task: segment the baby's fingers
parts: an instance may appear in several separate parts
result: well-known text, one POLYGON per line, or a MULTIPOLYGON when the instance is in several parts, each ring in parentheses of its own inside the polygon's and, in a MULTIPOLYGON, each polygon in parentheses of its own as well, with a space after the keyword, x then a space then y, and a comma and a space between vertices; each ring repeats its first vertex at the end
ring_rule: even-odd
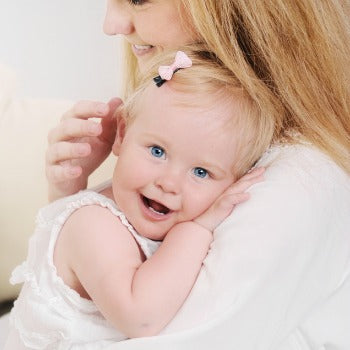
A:
POLYGON ((250 198, 250 194, 246 192, 241 192, 239 193, 231 193, 225 194, 219 199, 218 206, 222 211, 222 209, 226 210, 230 210, 230 212, 226 212, 228 216, 235 206, 243 202, 244 202, 250 198))
POLYGON ((260 167, 252 169, 240 178, 239 181, 244 180, 250 180, 256 178, 254 177, 258 177, 263 174, 264 174, 265 170, 265 168, 263 167, 260 167))
POLYGON ((265 168, 257 168, 252 171, 252 172, 248 173, 242 177, 236 182, 231 186, 228 188, 227 192, 230 193, 238 193, 246 191, 248 188, 255 184, 264 180, 263 173, 264 175, 265 168))

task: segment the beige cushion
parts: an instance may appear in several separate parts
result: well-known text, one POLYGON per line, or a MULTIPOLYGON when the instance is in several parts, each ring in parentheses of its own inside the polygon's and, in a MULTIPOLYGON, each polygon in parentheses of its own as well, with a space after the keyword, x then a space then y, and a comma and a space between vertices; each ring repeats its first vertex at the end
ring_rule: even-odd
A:
MULTIPOLYGON (((17 295, 19 287, 10 285, 8 281, 10 274, 14 267, 25 259, 28 239, 33 231, 36 213, 39 208, 47 203, 47 184, 45 176, 45 154, 47 146, 47 135, 49 130, 57 124, 61 114, 73 104, 69 101, 28 99, 16 97, 16 75, 6 67, 0 65, 0 162, 1 166, 0 179, 0 302, 6 299, 13 298, 17 295)), ((109 159, 107 163, 96 173, 90 183, 94 185, 110 177, 113 159, 109 159)))

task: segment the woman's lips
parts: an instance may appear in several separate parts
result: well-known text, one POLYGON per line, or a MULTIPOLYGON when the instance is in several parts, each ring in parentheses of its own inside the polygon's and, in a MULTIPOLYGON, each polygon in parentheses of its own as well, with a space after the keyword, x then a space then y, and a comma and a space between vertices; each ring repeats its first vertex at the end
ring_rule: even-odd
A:
POLYGON ((140 56, 145 55, 151 52, 154 48, 154 46, 148 45, 140 45, 132 44, 132 49, 134 53, 136 56, 140 56))

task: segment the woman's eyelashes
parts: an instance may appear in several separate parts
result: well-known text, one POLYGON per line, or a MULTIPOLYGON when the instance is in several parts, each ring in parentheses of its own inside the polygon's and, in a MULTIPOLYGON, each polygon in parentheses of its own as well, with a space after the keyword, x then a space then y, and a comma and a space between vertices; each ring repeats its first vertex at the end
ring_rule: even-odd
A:
POLYGON ((133 6, 138 6, 142 5, 147 1, 145 0, 128 0, 130 4, 135 5, 133 6))

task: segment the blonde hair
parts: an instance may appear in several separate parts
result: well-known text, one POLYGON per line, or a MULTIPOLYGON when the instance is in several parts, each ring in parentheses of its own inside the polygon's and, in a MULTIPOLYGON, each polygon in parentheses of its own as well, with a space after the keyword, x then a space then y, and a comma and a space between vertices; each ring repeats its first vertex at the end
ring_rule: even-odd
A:
MULTIPOLYGON (((180 70, 175 73, 170 81, 165 82, 159 89, 170 88, 172 92, 182 92, 181 100, 176 100, 177 103, 186 107, 203 107, 209 98, 211 108, 218 104, 228 103, 232 105, 232 117, 227 120, 227 127, 233 127, 235 138, 235 147, 232 151, 236 160, 233 171, 234 175, 238 178, 250 169, 268 147, 274 130, 274 125, 270 118, 260 114, 260 110, 256 104, 245 91, 235 77, 222 65, 217 61, 216 57, 205 51, 198 44, 180 48, 191 58, 192 67, 180 70)), ((160 65, 170 65, 174 60, 176 51, 168 51, 156 56, 149 63, 146 72, 140 80, 137 88, 126 99, 121 111, 128 127, 142 110, 140 111, 139 104, 147 88, 156 83, 152 79, 158 75, 158 69, 160 65)))
POLYGON ((213 52, 219 61, 239 82, 259 107, 263 116, 268 116, 275 127, 270 142, 296 142, 290 135, 296 132, 328 155, 346 171, 350 173, 350 71, 349 63, 350 47, 349 0, 286 0, 282 1, 268 0, 251 1, 247 0, 180 0, 185 12, 202 43, 206 45, 208 51, 213 52))

